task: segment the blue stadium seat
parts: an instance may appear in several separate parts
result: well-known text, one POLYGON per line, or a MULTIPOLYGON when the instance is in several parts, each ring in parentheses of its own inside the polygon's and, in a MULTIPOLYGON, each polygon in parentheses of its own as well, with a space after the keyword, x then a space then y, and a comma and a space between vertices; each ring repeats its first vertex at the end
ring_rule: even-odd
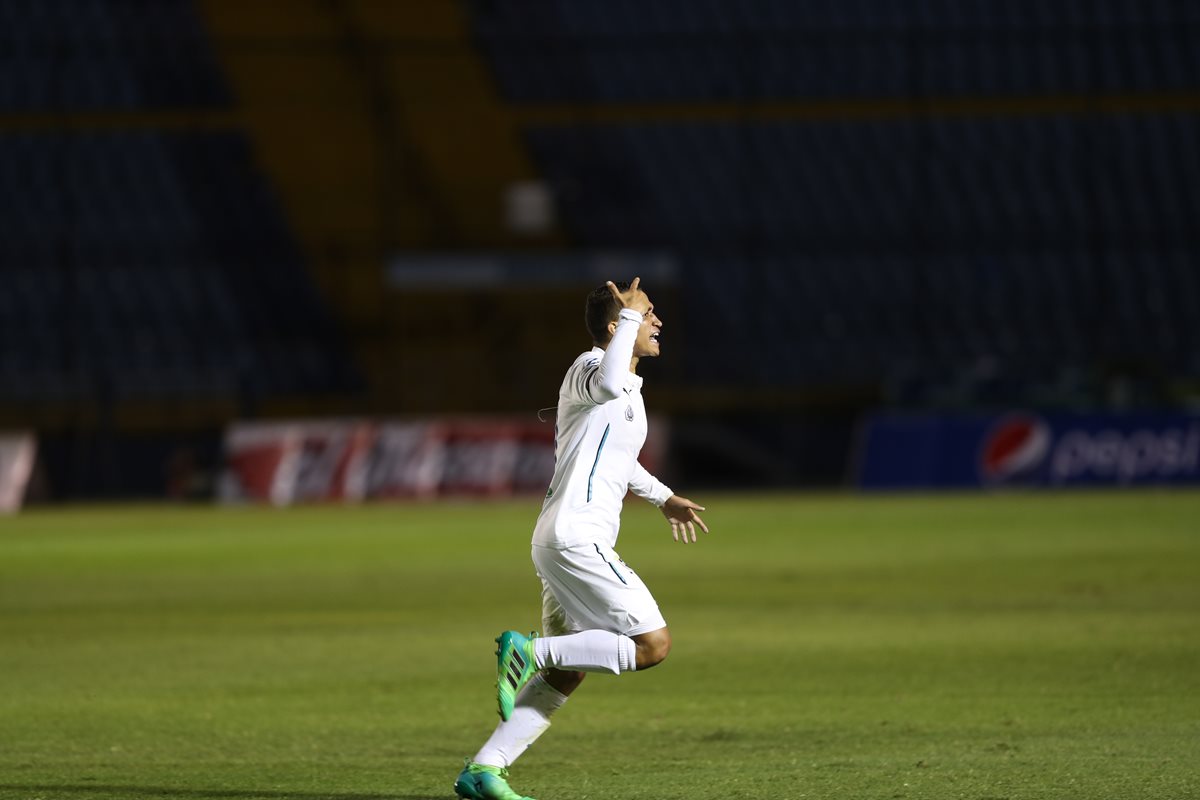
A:
POLYGON ((208 49, 206 37, 194 7, 190 0, 157 0, 151 3, 107 2, 100 0, 0 0, 0 112, 101 111, 174 107, 202 108, 229 105, 229 95, 208 49))
POLYGON ((0 134, 0 211, 12 209, 17 233, 0 244, 0 264, 7 289, 3 318, 8 335, 0 339, 1 391, 9 399, 64 399, 108 391, 116 399, 133 396, 178 397, 236 391, 236 374, 250 370, 271 376, 262 385, 263 392, 284 394, 318 390, 346 390, 354 381, 322 305, 307 280, 294 245, 271 198, 262 189, 244 140, 225 133, 8 133, 0 134), (305 352, 302 359, 277 358, 288 347, 305 352))
POLYGON ((473 29, 490 59, 506 97, 517 102, 675 102, 825 97, 904 98, 913 96, 1046 95, 1162 89, 1185 90, 1200 87, 1200 49, 1188 46, 1200 15, 1195 4, 1166 1, 1086 4, 1081 0, 1047 3, 1031 0, 1003 3, 928 0, 904 5, 877 0, 811 3, 751 0, 736 4, 662 1, 653 3, 584 1, 507 4, 477 0, 471 4, 473 29))

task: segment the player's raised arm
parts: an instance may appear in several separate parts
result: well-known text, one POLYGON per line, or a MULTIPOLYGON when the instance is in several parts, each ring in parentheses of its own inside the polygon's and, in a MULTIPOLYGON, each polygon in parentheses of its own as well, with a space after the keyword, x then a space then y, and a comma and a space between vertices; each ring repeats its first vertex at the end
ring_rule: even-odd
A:
POLYGON ((592 332, 597 346, 604 348, 605 352, 598 365, 589 369, 585 375, 581 394, 597 404, 609 401, 619 396, 627 378, 633 356, 639 328, 646 314, 650 312, 652 306, 646 294, 639 289, 640 277, 636 277, 624 291, 611 281, 606 282, 606 286, 612 297, 612 306, 616 311, 604 326, 592 332))

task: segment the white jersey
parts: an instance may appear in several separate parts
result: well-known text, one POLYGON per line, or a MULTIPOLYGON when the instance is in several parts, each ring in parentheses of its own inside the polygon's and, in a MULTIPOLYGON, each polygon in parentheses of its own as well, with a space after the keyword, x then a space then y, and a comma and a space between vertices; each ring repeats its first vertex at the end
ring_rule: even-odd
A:
POLYGON ((642 378, 629 370, 642 315, 630 309, 621 309, 617 327, 607 349, 595 347, 579 356, 569 369, 560 388, 557 410, 555 471, 533 534, 533 545, 561 549, 593 542, 612 548, 618 538, 620 515, 625 495, 630 490, 660 507, 671 497, 673 491, 645 470, 637 460, 647 434, 647 421, 641 393, 642 378))

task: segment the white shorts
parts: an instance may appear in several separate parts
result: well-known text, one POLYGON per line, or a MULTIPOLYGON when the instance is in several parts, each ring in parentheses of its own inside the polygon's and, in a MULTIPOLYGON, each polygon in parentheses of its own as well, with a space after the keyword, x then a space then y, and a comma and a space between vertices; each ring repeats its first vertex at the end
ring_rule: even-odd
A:
POLYGON ((625 564, 613 549, 601 544, 588 544, 561 549, 532 546, 532 558, 538 574, 542 581, 543 635, 554 636, 587 630, 598 629, 633 636, 666 627, 666 623, 652 594, 636 573, 625 564))

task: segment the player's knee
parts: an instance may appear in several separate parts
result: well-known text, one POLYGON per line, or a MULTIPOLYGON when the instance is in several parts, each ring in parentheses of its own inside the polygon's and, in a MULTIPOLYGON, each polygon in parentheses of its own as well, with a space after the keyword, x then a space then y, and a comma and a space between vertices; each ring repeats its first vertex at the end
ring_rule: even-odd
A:
POLYGON ((635 637, 635 642, 637 646, 637 669, 641 670, 649 668, 661 663, 665 660, 671 649, 671 639, 667 627, 635 637))

